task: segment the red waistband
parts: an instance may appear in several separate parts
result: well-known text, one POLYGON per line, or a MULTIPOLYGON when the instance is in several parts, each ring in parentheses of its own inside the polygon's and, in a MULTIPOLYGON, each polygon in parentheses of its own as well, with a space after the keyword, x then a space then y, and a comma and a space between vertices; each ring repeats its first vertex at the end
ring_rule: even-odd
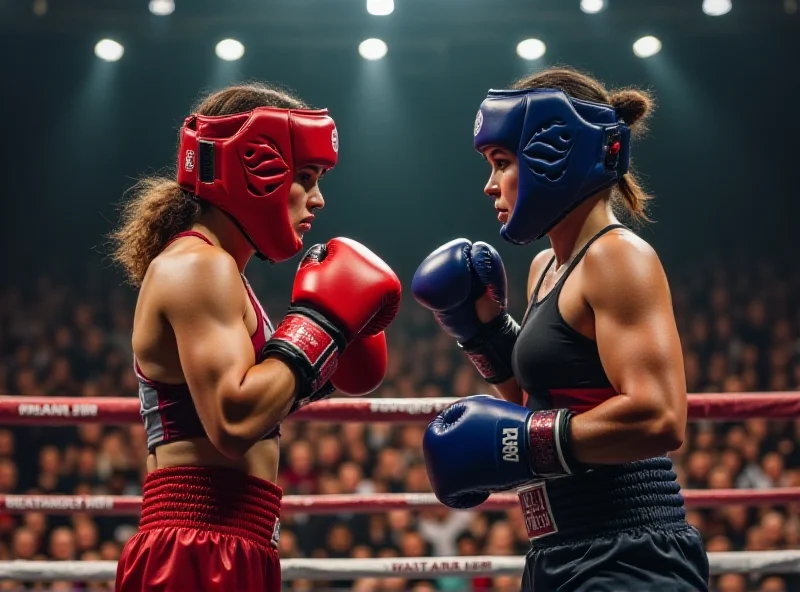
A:
POLYGON ((196 528, 249 539, 265 547, 274 546, 273 538, 280 513, 282 489, 273 483, 246 474, 236 470, 208 467, 177 467, 159 469, 147 475, 144 484, 140 531, 162 528, 196 528))

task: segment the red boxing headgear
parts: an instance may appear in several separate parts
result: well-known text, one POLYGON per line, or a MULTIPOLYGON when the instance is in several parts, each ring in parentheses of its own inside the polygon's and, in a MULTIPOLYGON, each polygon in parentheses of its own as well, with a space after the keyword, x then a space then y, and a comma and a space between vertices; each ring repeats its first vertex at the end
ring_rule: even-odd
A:
POLYGON ((258 256, 275 263, 293 257, 302 247, 302 242, 291 225, 288 212, 288 197, 296 169, 309 165, 319 166, 326 170, 335 167, 338 155, 338 136, 335 124, 326 110, 296 110, 267 107, 261 107, 248 112, 224 116, 193 115, 186 118, 182 129, 178 157, 178 182, 182 189, 226 212, 234 220, 256 249, 258 256))

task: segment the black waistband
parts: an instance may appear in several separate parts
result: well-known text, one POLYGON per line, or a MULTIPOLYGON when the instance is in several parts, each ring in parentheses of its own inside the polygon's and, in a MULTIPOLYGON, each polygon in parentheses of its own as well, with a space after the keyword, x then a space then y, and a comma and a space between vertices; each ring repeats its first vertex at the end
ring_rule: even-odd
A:
POLYGON ((582 540, 612 535, 619 532, 646 528, 657 530, 673 530, 686 527, 684 503, 671 461, 666 456, 624 465, 603 467, 580 475, 548 480, 546 486, 550 506, 558 531, 553 534, 533 541, 534 547, 538 548, 564 544, 573 540, 582 540))

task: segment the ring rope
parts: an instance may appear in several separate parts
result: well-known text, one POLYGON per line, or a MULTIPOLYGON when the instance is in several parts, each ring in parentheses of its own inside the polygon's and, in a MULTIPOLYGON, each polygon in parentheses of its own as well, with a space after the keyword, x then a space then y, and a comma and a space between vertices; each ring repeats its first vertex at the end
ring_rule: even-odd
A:
MULTIPOLYGON (((523 569, 524 557, 471 557, 337 560, 323 559, 286 559, 281 561, 283 579, 318 580, 369 577, 407 577, 411 574, 436 574, 440 576, 519 575, 523 569)), ((138 398, 98 398, 1 396, 0 401, 0 424, 65 426, 86 423, 125 424, 140 422, 141 418, 138 398)), ((399 399, 361 399, 323 400, 303 409, 286 419, 305 421, 411 423, 428 421, 459 398, 399 399)), ((769 393, 688 395, 688 414, 690 419, 725 421, 759 418, 775 419, 800 417, 800 393, 769 393)), ((434 509, 443 507, 432 494, 384 494, 376 495, 286 496, 283 502, 283 512, 311 514, 379 512, 394 509, 434 509)), ((0 509, 13 513, 41 510, 57 514, 84 512, 109 515, 139 514, 141 498, 136 496, 12 496, 0 496, 0 509)), ((103 561, 29 562, 0 560, 0 580, 43 581, 109 581, 115 578, 116 563, 103 561)), ((785 551, 708 553, 712 573, 800 573, 800 551, 785 551)), ((767 505, 800 501, 800 488, 780 488, 769 490, 688 490, 683 492, 687 507, 713 507, 732 504, 767 505)), ((496 494, 479 507, 484 510, 508 509, 518 504, 515 494, 496 494)))
MULTIPOLYGON (((423 577, 467 577, 507 575, 520 576, 524 567, 525 557, 472 556, 430 557, 351 559, 281 559, 282 580, 296 580, 301 579, 314 581, 396 577, 419 579, 423 577)), ((86 582, 115 580, 117 562, 111 561, 39 561, 5 560, 0 562, 0 581, 14 580, 27 582, 60 581, 86 582)), ((711 574, 732 573, 761 574, 789 574, 800 573, 800 550, 739 552, 716 552, 708 553, 711 574)))
MULTIPOLYGON (((447 508, 430 493, 399 493, 395 494, 350 494, 328 495, 288 495, 283 498, 281 511, 285 515, 297 514, 312 515, 377 513, 393 510, 410 510, 421 511, 447 508)), ((53 515, 67 515, 86 512, 95 515, 139 515, 143 498, 136 496, 77 495, 0 495, 0 510, 10 514, 20 514, 36 511, 43 511, 53 515)), ((791 488, 682 490, 686 508, 712 508, 732 505, 757 506, 800 503, 800 486, 791 488)), ((492 494, 488 500, 476 508, 485 511, 505 510, 517 507, 519 503, 517 495, 513 493, 492 494)))
MULTIPOLYGON (((0 424, 11 425, 69 426, 77 424, 94 423, 113 425, 136 423, 141 421, 139 398, 115 397, 48 397, 0 396, 0 424)), ((287 417, 287 421, 413 423, 429 421, 460 398, 437 398, 406 399, 392 398, 339 398, 316 402, 287 417)), ((688 415, 691 420, 731 421, 760 418, 773 419, 800 418, 800 392, 764 392, 760 393, 708 394, 692 394, 688 396, 688 415)))

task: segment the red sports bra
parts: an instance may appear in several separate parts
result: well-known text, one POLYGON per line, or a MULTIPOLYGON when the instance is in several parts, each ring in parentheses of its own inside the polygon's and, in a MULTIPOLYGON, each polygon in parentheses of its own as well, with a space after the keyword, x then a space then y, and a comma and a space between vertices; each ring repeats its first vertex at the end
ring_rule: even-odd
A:
MULTIPOLYGON (((153 381, 144 376, 134 357, 134 367, 139 383, 139 394, 141 414, 146 432, 148 449, 152 452, 157 446, 173 441, 193 438, 208 437, 199 418, 187 384, 183 383, 170 384, 153 381)), ((244 285, 257 317, 257 327, 251 338, 257 364, 262 361, 263 348, 274 329, 266 313, 254 294, 246 278, 242 275, 244 285)), ((179 238, 190 236, 196 237, 211 245, 211 240, 196 231, 186 231, 178 234, 170 240, 167 246, 179 238)), ((280 435, 280 425, 262 438, 270 439, 280 435)))

